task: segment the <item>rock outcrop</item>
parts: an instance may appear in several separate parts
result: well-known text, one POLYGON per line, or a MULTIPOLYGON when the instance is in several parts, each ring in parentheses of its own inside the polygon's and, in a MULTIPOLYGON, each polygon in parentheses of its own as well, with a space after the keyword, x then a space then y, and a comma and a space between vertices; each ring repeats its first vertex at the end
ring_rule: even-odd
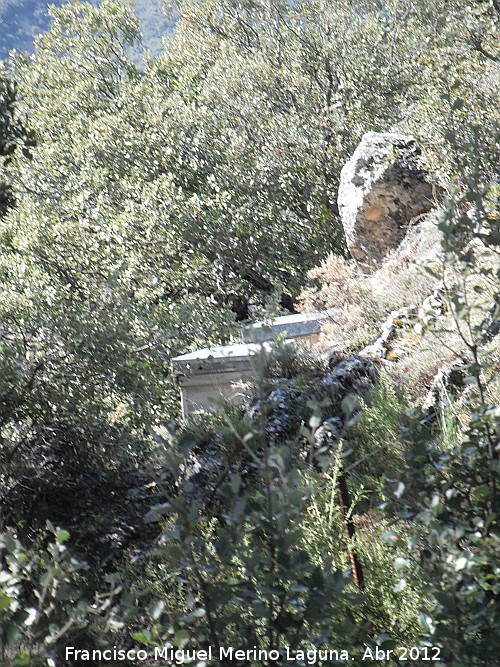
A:
POLYGON ((413 137, 399 134, 370 132, 364 135, 353 155, 341 171, 338 203, 350 253, 365 273, 371 273, 378 268, 389 251, 399 246, 415 218, 431 210, 441 193, 439 186, 432 182, 422 165, 419 149, 413 137))

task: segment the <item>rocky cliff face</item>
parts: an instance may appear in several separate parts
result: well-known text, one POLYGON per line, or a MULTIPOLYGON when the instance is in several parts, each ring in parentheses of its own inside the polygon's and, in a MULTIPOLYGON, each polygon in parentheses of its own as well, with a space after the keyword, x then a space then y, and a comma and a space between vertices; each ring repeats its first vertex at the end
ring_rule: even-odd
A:
POLYGON ((409 228, 419 216, 430 211, 443 191, 430 178, 423 168, 419 150, 413 137, 399 134, 370 132, 364 135, 360 144, 341 172, 338 202, 350 253, 365 273, 371 273, 378 268, 389 251, 399 246, 409 228))

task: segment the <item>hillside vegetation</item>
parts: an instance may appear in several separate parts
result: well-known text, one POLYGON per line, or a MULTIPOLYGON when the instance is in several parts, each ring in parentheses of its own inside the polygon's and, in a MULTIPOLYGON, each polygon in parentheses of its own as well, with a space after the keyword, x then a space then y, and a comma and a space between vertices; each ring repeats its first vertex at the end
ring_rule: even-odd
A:
MULTIPOLYGON (((14 49, 18 51, 25 50, 32 52, 34 39, 41 33, 45 32, 50 22, 49 6, 61 7, 65 0, 54 0, 50 3, 46 0, 0 0, 0 58, 7 58, 10 50, 14 49)), ((156 55, 162 50, 162 37, 171 33, 175 25, 175 19, 171 13, 163 12, 161 0, 135 0, 128 3, 140 19, 142 38, 131 51, 137 61, 141 59, 144 48, 156 55)), ((91 4, 98 5, 98 0, 91 0, 91 4)))
POLYGON ((304 0, 185 0, 171 8, 181 17, 159 53, 143 57, 138 17, 128 2, 104 0, 98 5, 73 1, 50 9, 50 25, 35 41, 34 54, 18 51, 0 63, 0 665, 67 666, 83 664, 65 649, 130 651, 129 657, 89 658, 88 664, 155 664, 155 646, 212 650, 214 665, 366 664, 381 650, 388 665, 492 666, 500 649, 498 534, 500 408, 498 167, 500 155, 498 97, 500 4, 495 0, 304 0), (362 274, 348 254, 337 202, 340 170, 367 131, 412 133, 421 147, 425 167, 445 193, 440 203, 370 277, 362 274), (324 326, 317 356, 285 345, 258 357, 259 371, 250 402, 181 424, 178 392, 169 370, 175 354, 237 340, 238 324, 253 317, 340 307, 343 315, 324 326), (375 354, 366 351, 388 326, 391 334, 375 354), (249 652, 240 659, 223 653, 230 645, 249 652))

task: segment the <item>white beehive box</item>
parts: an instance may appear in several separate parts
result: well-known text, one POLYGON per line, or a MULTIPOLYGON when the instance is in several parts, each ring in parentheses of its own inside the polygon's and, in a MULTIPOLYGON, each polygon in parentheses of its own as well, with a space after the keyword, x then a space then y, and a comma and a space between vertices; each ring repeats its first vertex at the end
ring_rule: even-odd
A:
POLYGON ((247 326, 242 329, 243 343, 201 349, 173 358, 171 362, 173 372, 180 388, 182 412, 184 418, 201 414, 216 407, 221 397, 227 397, 234 405, 246 400, 243 384, 256 378, 260 353, 271 350, 272 341, 278 337, 312 347, 318 338, 322 324, 328 319, 338 313, 339 309, 332 309, 324 312, 291 315, 274 318, 268 322, 256 322, 247 326))

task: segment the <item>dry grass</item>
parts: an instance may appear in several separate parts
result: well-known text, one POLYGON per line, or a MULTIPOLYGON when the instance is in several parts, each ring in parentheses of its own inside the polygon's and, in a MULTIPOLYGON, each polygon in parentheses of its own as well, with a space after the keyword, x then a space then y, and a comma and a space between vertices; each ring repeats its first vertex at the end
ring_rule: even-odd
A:
POLYGON ((330 254, 320 265, 309 272, 308 277, 311 283, 300 295, 297 306, 301 312, 309 312, 339 307, 343 311, 324 325, 319 343, 319 349, 333 349, 343 352, 351 352, 365 345, 376 335, 378 325, 389 312, 413 303, 418 304, 439 282, 427 273, 417 262, 421 260, 438 259, 439 235, 434 219, 430 218, 423 221, 417 228, 410 230, 407 237, 398 249, 392 252, 378 271, 368 276, 362 274, 355 263, 330 254))
MULTIPOLYGON (((303 312, 340 308, 340 313, 323 325, 318 350, 348 354, 358 351, 379 333, 380 326, 388 312, 413 304, 420 307, 420 315, 430 325, 428 330, 419 331, 408 325, 399 330, 387 356, 389 372, 399 387, 406 387, 411 401, 424 397, 437 371, 451 363, 465 351, 466 343, 475 335, 474 328, 481 324, 498 288, 496 272, 500 264, 498 251, 486 248, 479 240, 473 240, 465 250, 469 255, 463 265, 459 261, 451 267, 443 262, 440 243, 441 235, 436 224, 436 216, 431 214, 416 227, 411 229, 400 247, 391 253, 378 271, 368 276, 362 274, 353 262, 331 255, 308 274, 311 283, 299 297, 299 309, 303 312), (457 318, 453 298, 453 292, 463 295, 467 313, 464 319, 457 318), (432 294, 438 295, 442 307, 425 313, 421 306, 425 299, 432 294), (474 271, 464 271, 471 262, 471 254, 475 263, 474 271), (434 276, 426 270, 425 266, 433 268, 434 276)), ((499 379, 496 375, 491 380, 492 389, 498 398, 499 379)), ((500 354, 497 344, 495 360, 498 368, 500 354)))
POLYGON ((398 340, 395 344, 398 350, 396 363, 387 364, 386 370, 398 388, 403 390, 409 403, 420 402, 426 395, 434 378, 440 369, 453 363, 461 349, 461 342, 459 336, 444 330, 440 333, 428 332, 424 335, 418 335, 410 333, 398 340))
POLYGON ((373 334, 381 313, 375 301, 372 297, 369 281, 358 269, 353 261, 349 262, 340 257, 330 254, 320 265, 309 272, 308 277, 312 284, 303 291, 298 300, 298 307, 301 312, 309 312, 334 308, 338 308, 342 311, 324 324, 318 345, 319 350, 334 348, 342 352, 346 352, 357 346, 361 345, 364 339, 369 340, 373 334))

